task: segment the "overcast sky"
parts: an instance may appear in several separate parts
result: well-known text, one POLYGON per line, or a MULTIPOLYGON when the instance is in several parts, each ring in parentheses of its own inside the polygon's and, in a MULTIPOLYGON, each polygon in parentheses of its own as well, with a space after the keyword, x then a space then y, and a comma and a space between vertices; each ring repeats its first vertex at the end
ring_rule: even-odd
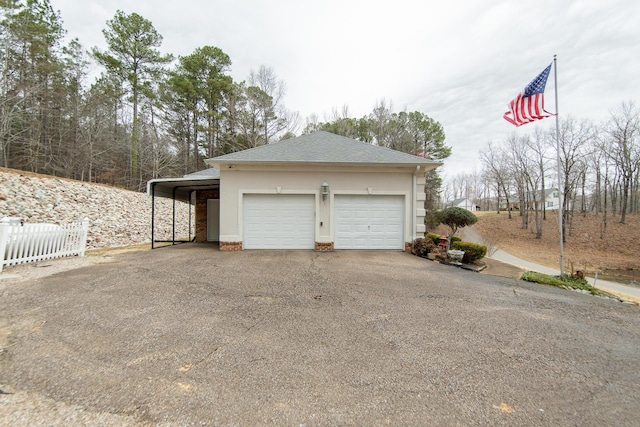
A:
MULTIPOLYGON (((151 22, 164 39, 161 51, 177 56, 191 54, 198 46, 211 45, 221 48, 233 60, 231 76, 238 81, 245 80, 251 70, 263 65, 271 66, 288 87, 284 105, 291 111, 298 111, 303 119, 315 112, 321 120, 346 104, 353 117, 361 117, 371 112, 377 101, 384 99, 393 103, 394 111, 421 111, 443 124, 447 144, 453 148, 453 155, 445 161, 444 174, 450 176, 481 169, 477 153, 490 141, 501 142, 513 132, 520 134, 533 133, 535 127, 551 128, 556 124, 553 118, 516 128, 502 118, 508 102, 558 55, 559 117, 571 115, 579 119, 604 120, 623 101, 640 101, 640 0, 538 0, 534 2, 499 0, 404 0, 384 1, 328 0, 316 1, 294 0, 184 0, 180 1, 124 0, 51 0, 54 9, 59 10, 69 37, 77 37, 86 49, 106 47, 102 31, 118 9, 128 13, 136 12, 151 22)), ((547 110, 555 111, 553 71, 545 92, 547 110)))

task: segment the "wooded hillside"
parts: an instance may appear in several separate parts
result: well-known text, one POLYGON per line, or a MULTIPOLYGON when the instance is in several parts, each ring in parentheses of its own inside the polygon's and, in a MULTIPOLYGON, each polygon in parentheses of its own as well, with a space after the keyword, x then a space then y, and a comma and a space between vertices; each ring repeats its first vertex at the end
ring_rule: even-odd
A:
MULTIPOLYGON (((593 213, 575 216, 571 229, 567 229, 566 242, 564 246, 565 254, 566 272, 580 270, 592 273, 597 271, 601 273, 613 270, 628 271, 628 275, 638 275, 640 264, 637 259, 640 252, 640 215, 629 215, 624 225, 612 218, 606 233, 602 233, 602 217, 593 213)), ((479 215, 477 224, 472 225, 474 229, 485 238, 487 244, 497 246, 512 254, 525 259, 555 268, 559 268, 559 242, 557 217, 555 213, 547 213, 543 236, 537 239, 534 226, 522 230, 520 218, 516 215, 510 219, 504 212, 498 215, 494 213, 479 215)))
MULTIPOLYGON (((321 129, 355 138, 365 142, 436 158, 446 158, 451 152, 444 144, 444 131, 438 122, 419 112, 392 113, 390 103, 380 102, 371 114, 359 119, 351 118, 347 107, 323 123, 314 115, 303 122, 298 114, 287 110, 284 100, 287 87, 270 66, 260 65, 243 81, 234 81, 230 75, 232 60, 219 46, 202 45, 191 54, 177 58, 161 51, 163 39, 150 21, 135 13, 116 11, 103 30, 107 50, 83 46, 80 39, 65 43, 65 31, 60 12, 54 11, 49 0, 8 0, 0 3, 0 166, 111 185, 141 191, 150 179, 187 174, 204 168, 204 159, 257 146, 321 129), (99 65, 101 73, 95 80, 89 74, 90 64, 99 65)), ((434 184, 439 185, 438 177, 432 177, 434 184)))

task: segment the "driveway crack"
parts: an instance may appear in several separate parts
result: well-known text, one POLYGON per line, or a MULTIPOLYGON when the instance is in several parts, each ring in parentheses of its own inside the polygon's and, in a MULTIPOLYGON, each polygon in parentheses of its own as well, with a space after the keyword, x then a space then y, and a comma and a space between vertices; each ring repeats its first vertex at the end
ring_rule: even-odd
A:
POLYGON ((216 346, 213 350, 198 360, 192 363, 183 365, 178 369, 180 373, 173 380, 174 382, 183 377, 192 369, 204 363, 214 355, 219 349, 224 346, 216 346))

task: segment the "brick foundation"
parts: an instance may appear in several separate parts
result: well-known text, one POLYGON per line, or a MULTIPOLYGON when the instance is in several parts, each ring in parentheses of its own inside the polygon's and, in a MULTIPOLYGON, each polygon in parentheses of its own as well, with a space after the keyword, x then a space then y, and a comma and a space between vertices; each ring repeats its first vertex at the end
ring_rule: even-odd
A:
POLYGON ((333 251, 334 249, 334 243, 332 242, 315 242, 315 251, 333 251))
POLYGON ((241 251, 242 249, 242 242, 220 242, 220 250, 223 251, 241 251))

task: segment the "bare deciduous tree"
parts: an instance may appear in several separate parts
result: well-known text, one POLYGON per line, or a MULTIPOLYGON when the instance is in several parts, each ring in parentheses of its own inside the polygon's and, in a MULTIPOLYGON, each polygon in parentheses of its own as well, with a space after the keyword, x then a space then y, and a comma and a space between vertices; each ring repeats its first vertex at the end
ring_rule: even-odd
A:
POLYGON ((639 138, 640 128, 640 111, 633 102, 623 102, 618 109, 611 114, 606 131, 608 152, 611 159, 615 164, 619 172, 621 179, 621 194, 620 222, 625 223, 629 202, 632 197, 631 191, 634 186, 634 182, 637 189, 638 175, 640 171, 640 142, 639 138))

